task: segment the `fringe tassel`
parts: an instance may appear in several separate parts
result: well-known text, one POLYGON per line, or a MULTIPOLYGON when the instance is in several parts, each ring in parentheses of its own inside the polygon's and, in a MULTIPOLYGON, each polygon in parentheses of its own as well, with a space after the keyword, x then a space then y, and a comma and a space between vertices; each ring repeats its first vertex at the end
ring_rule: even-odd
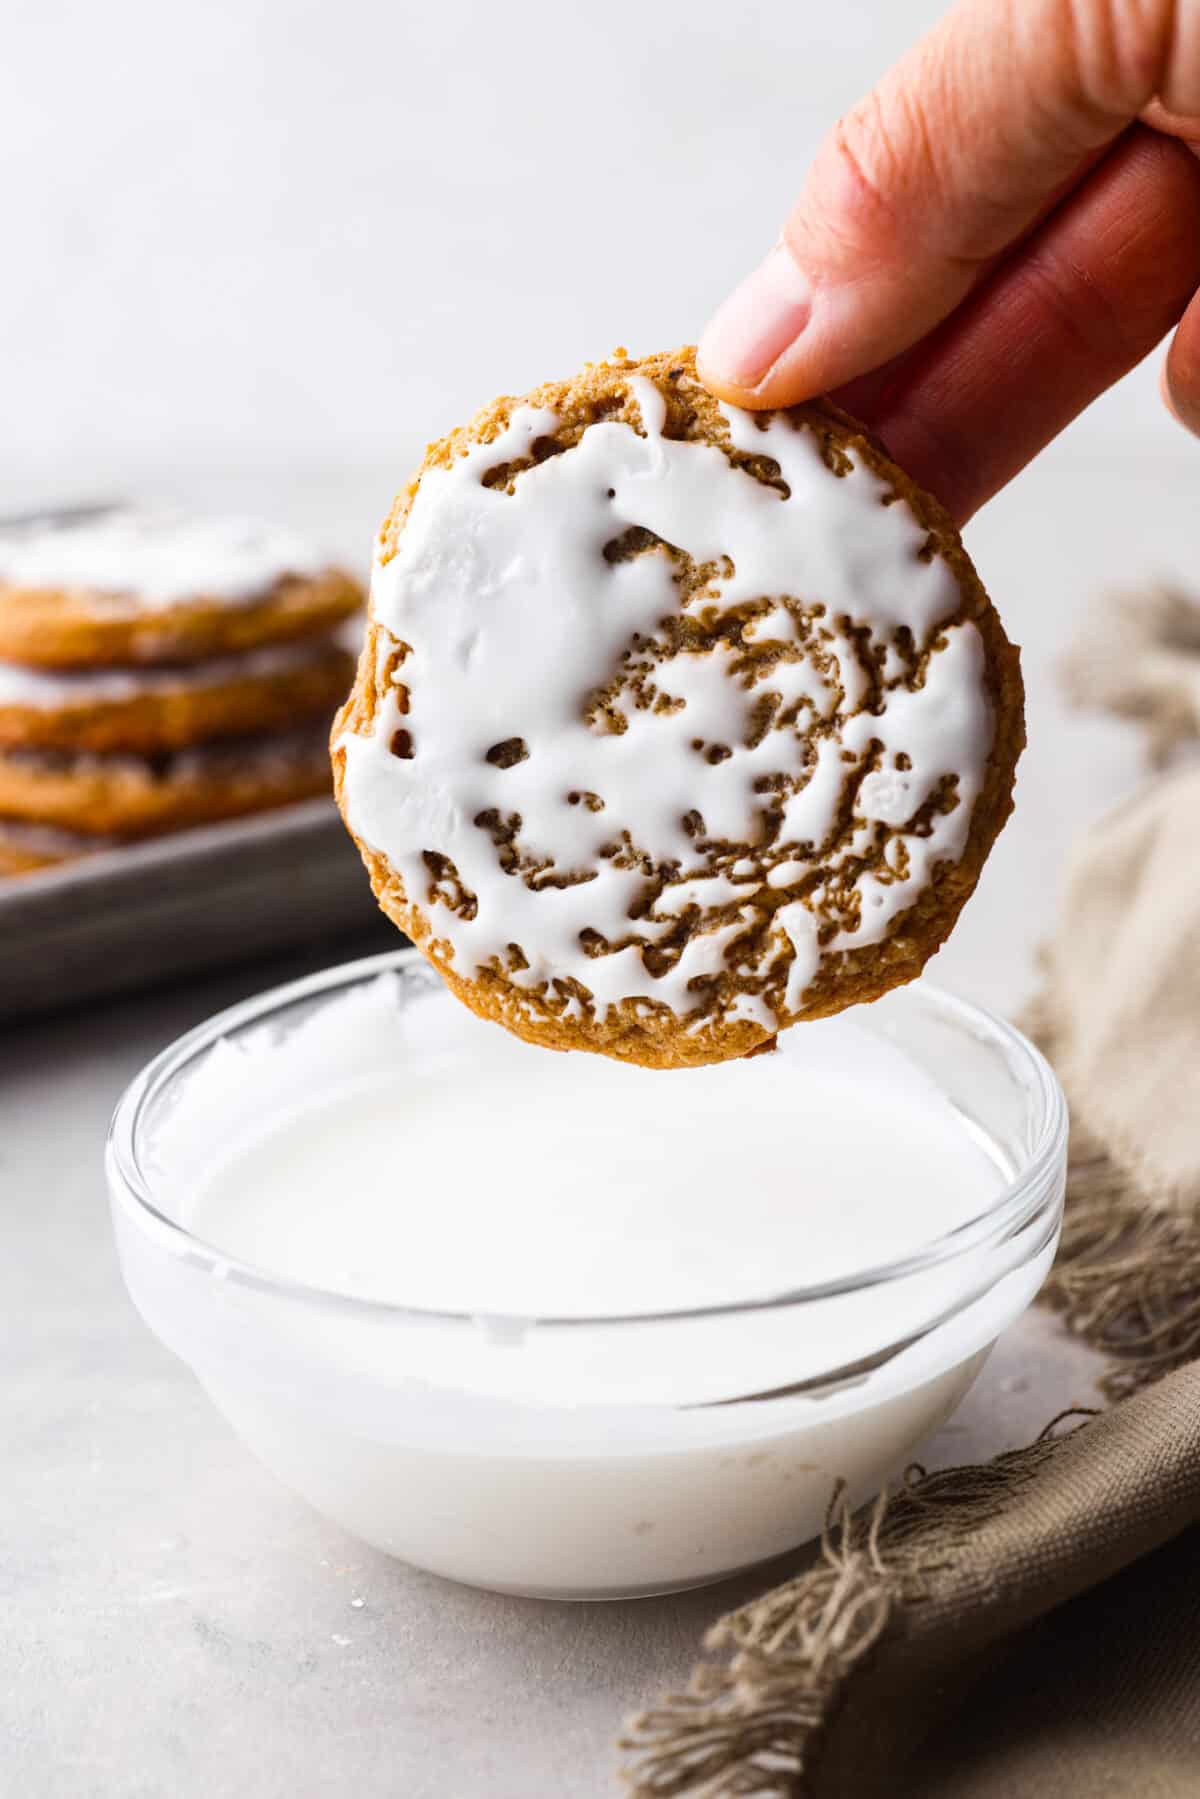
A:
POLYGON ((1147 1207, 1122 1171, 1117 1170, 1104 1152, 1077 1129, 1073 1135, 1063 1233, 1058 1256, 1040 1299, 1061 1314, 1067 1329, 1105 1354, 1115 1364, 1098 1382, 1107 1399, 1118 1400, 1200 1355, 1200 1228, 1187 1218, 1147 1207))
MULTIPOLYGON (((1107 1399, 1117 1401, 1200 1355, 1200 1222, 1149 1199, 1131 1174, 1112 1160, 1100 1139, 1081 1123, 1078 1109, 1073 1105, 1063 1231, 1057 1258, 1038 1300, 1061 1314, 1067 1330, 1103 1353, 1114 1365, 1097 1383, 1107 1399)), ((1052 1061, 1062 1068, 1062 1049, 1043 1000, 1024 1023, 1052 1061)))
POLYGON ((630 1758, 623 1772, 634 1799, 670 1799, 685 1793, 701 1799, 804 1799, 824 1730, 846 1683, 885 1634, 897 1606, 921 1600, 931 1574, 951 1562, 975 1528, 1000 1513, 1057 1448, 1056 1427, 1076 1413, 1064 1413, 1033 1443, 983 1464, 934 1472, 910 1467, 898 1489, 858 1515, 851 1512, 842 1486, 833 1494, 817 1562, 810 1570, 717 1622, 704 1639, 708 1659, 697 1667, 687 1689, 631 1719, 620 1747, 630 1758))

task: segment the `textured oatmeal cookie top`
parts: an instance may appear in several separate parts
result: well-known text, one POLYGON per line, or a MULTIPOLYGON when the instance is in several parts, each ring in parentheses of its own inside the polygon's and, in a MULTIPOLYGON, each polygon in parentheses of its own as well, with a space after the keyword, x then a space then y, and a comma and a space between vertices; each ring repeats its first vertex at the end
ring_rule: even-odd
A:
POLYGON ((1009 809, 1013 772, 1023 739, 1018 661, 947 516, 849 418, 822 404, 756 416, 721 405, 698 382, 691 350, 635 361, 622 356, 519 400, 501 399, 431 450, 383 527, 372 587, 372 623, 355 690, 334 729, 338 797, 384 908, 421 946, 467 1004, 532 1040, 669 1068, 752 1052, 788 1025, 870 998, 915 975, 949 930, 1009 809))

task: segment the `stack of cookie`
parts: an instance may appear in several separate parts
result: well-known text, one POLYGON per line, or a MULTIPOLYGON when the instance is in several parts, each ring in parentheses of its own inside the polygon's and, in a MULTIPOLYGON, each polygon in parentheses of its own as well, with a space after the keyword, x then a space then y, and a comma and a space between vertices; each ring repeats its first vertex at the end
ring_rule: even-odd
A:
POLYGON ((70 860, 98 848, 261 810, 329 791, 328 739, 329 716, 351 682, 363 595, 356 581, 286 533, 251 523, 116 510, 28 521, 0 529, 0 875, 70 860))

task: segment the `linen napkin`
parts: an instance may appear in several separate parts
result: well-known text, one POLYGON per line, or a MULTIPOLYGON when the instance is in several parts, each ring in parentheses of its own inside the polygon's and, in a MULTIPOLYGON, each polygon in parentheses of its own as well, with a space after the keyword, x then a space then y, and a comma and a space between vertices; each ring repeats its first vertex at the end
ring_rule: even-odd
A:
MULTIPOLYGON (((774 1795, 805 1799, 1191 1799, 1200 1795, 1200 1359, 1200 1159, 1200 765, 1166 772, 1087 834, 1072 856, 1059 926, 1045 954, 1045 987, 1032 1024, 1062 1076, 1073 1118, 1063 1246, 1043 1298, 1112 1359, 1106 1390, 1120 1401, 1098 1417, 1056 1420, 1037 1442, 977 1467, 909 1475, 855 1517, 836 1499, 819 1554, 801 1575, 715 1624, 689 1687, 634 1719, 623 1742, 628 1782, 636 1795, 774 1795)), ((1158 589, 1116 602, 1109 623, 1120 653, 1098 652, 1099 629, 1067 668, 1075 697, 1144 719, 1153 758, 1163 764, 1200 730, 1200 606, 1158 589)))

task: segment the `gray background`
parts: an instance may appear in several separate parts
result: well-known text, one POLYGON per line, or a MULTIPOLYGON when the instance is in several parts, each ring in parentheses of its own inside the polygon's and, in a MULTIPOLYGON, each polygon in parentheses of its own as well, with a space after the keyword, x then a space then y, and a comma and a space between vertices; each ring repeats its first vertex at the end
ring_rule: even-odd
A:
MULTIPOLYGON (((202 7, 127 0, 89 7, 52 0, 8 0, 0 65, 0 161, 6 170, 0 340, 6 349, 0 473, 5 485, 138 483, 173 490, 198 467, 217 472, 234 499, 248 465, 347 473, 368 534, 416 451, 499 390, 517 391, 623 343, 643 352, 692 339, 731 281, 769 248, 819 135, 942 9, 936 0, 611 0, 591 7, 552 0, 444 0, 439 6, 395 0, 209 0, 202 7)), ((1156 454, 1182 453, 1159 414, 1150 371, 1096 411, 1072 437, 1078 454, 1130 441, 1156 454)))

